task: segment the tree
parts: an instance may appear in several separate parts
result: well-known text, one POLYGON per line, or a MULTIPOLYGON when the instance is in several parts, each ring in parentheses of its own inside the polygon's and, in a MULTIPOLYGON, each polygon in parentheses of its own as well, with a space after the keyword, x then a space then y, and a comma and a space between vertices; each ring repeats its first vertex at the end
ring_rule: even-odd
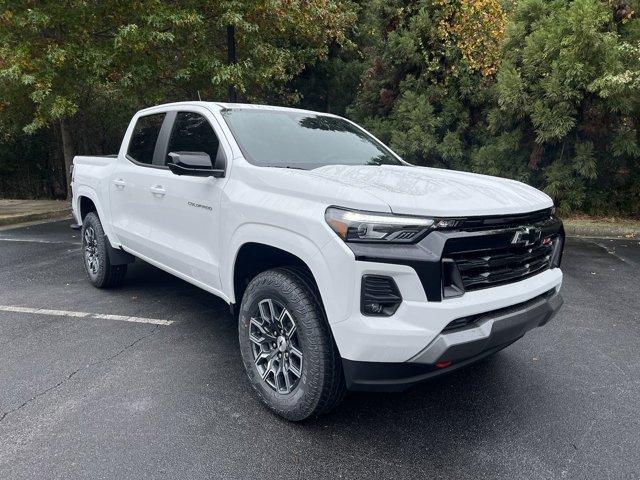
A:
POLYGON ((496 106, 489 115, 492 137, 476 152, 475 165, 478 169, 494 168, 498 171, 513 171, 513 165, 527 166, 529 180, 541 186, 558 201, 565 211, 584 210, 594 213, 620 213, 632 215, 640 211, 640 145, 638 141, 638 122, 640 110, 640 21, 635 18, 638 3, 616 0, 520 0, 508 28, 496 89, 496 106))
POLYGON ((211 0, 164 1, 158 0, 96 1, 2 0, 0 7, 0 134, 16 136, 22 130, 28 133, 54 126, 58 130, 63 148, 68 185, 69 166, 77 147, 90 154, 113 138, 113 129, 122 130, 127 118, 137 107, 166 101, 198 98, 225 99, 228 85, 233 85, 241 97, 248 101, 287 96, 285 85, 308 64, 327 55, 329 43, 344 41, 346 31, 355 20, 351 4, 343 1, 325 0, 288 1, 284 0, 217 1, 211 0), (227 64, 226 35, 228 25, 235 27, 238 62, 227 64))
POLYGON ((368 65, 372 56, 381 48, 383 40, 378 29, 378 10, 372 7, 372 0, 353 0, 353 6, 358 19, 346 33, 346 40, 331 43, 327 57, 318 58, 313 64, 306 66, 303 72, 290 83, 289 90, 297 93, 300 97, 299 102, 305 108, 342 115, 346 114, 348 107, 352 105, 358 94, 361 78, 368 65))
POLYGON ((362 87, 351 113, 363 122, 408 160, 417 164, 469 169, 470 150, 483 123, 483 110, 498 62, 499 49, 506 21, 506 14, 499 0, 432 0, 383 2, 375 0, 370 3, 378 12, 378 31, 383 40, 362 79, 362 87))

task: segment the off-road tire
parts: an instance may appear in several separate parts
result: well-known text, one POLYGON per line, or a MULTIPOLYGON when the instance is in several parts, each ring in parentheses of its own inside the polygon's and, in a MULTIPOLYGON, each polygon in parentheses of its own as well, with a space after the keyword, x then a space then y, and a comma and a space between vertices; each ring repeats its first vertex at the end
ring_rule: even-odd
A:
POLYGON ((299 421, 325 414, 334 408, 343 398, 346 391, 340 356, 332 336, 321 304, 313 283, 302 273, 295 269, 279 268, 259 273, 249 284, 244 293, 239 312, 239 340, 241 353, 246 372, 253 388, 262 402, 275 413, 291 421, 299 421), (263 380, 255 364, 255 359, 249 334, 251 317, 255 315, 259 302, 267 299, 273 299, 288 309, 296 324, 299 343, 303 356, 302 374, 295 388, 288 394, 279 393, 263 380))

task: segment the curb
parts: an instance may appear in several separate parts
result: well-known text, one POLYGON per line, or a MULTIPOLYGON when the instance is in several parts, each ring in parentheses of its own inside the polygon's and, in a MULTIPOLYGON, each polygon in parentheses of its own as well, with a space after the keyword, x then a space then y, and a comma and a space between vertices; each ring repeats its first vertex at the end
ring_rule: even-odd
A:
POLYGON ((19 214, 0 217, 0 227, 5 226, 19 225, 20 224, 42 220, 48 220, 63 219, 71 216, 72 212, 70 208, 67 209, 50 211, 46 212, 19 214))
POLYGON ((587 237, 610 238, 635 239, 640 239, 640 226, 629 225, 601 224, 596 223, 592 224, 576 223, 568 220, 563 222, 567 236, 574 237, 587 237))

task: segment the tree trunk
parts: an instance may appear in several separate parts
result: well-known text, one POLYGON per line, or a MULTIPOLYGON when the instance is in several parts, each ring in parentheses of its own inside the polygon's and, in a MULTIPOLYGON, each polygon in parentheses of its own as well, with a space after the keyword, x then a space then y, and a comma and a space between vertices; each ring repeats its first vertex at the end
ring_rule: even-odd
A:
POLYGON ((72 196, 71 187, 71 168, 75 151, 71 134, 71 131, 68 119, 62 119, 60 122, 60 130, 61 134, 63 151, 65 175, 66 180, 67 200, 70 200, 72 196))
MULTIPOLYGON (((236 55, 236 45, 235 30, 235 26, 229 25, 227 28, 227 42, 228 64, 231 65, 235 64, 237 60, 236 55)), ((237 92, 235 87, 232 83, 229 86, 229 102, 233 103, 237 103, 237 92)))

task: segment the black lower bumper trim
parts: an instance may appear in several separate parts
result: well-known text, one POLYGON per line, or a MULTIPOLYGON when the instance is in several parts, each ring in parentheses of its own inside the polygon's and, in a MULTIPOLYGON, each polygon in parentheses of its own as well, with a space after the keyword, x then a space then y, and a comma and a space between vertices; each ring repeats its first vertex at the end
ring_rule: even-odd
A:
POLYGON ((343 367, 348 389, 354 391, 366 391, 395 392, 402 391, 424 381, 452 372, 500 351, 519 339, 518 337, 508 343, 485 351, 476 356, 454 364, 446 368, 439 368, 434 365, 404 362, 400 363, 366 362, 354 361, 343 359, 343 367))

